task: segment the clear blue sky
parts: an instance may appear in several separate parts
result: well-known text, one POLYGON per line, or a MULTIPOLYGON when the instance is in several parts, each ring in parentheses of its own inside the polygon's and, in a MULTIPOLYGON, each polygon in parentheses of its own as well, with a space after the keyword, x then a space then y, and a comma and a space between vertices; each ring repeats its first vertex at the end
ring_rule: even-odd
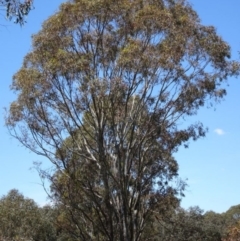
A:
MULTIPOLYGON (((187 179, 189 185, 185 193, 186 195, 182 202, 182 206, 186 208, 197 205, 206 211, 211 210, 218 212, 225 212, 230 206, 240 204, 240 128, 240 77, 239 80, 233 79, 229 79, 230 86, 227 89, 228 94, 223 102, 216 106, 216 110, 204 108, 199 113, 193 120, 201 121, 210 129, 206 137, 191 144, 188 149, 180 149, 176 156, 180 166, 180 177, 187 179)), ((0 41, 0 64, 1 76, 0 99, 0 146, 1 150, 0 157, 0 196, 6 194, 11 188, 16 188, 25 195, 33 199, 40 204, 47 203, 46 195, 40 184, 40 180, 36 171, 30 169, 33 165, 33 161, 42 161, 47 164, 49 162, 33 154, 32 154, 15 140, 10 137, 4 125, 4 110, 14 98, 14 94, 9 89, 13 75, 21 66, 22 61, 27 52, 31 50, 31 35, 38 32, 41 27, 41 23, 57 10, 61 0, 49 1, 46 4, 39 0, 35 0, 35 9, 27 19, 28 23, 22 28, 11 23, 5 21, 4 17, 0 17, 0 32, 1 36, 0 41)), ((198 13, 201 19, 203 24, 216 26, 218 32, 230 45, 232 49, 232 58, 239 59, 238 51, 240 51, 240 0, 213 0, 209 1, 195 0, 190 0, 190 2, 198 13)))

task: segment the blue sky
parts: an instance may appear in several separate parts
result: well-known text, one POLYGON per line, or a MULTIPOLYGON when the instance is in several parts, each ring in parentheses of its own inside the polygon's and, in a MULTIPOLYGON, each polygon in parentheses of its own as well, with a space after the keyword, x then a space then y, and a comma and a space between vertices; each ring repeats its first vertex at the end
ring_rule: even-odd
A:
MULTIPOLYGON (((216 110, 205 108, 201 110, 197 116, 192 119, 198 121, 202 121, 209 130, 206 137, 191 144, 188 149, 180 148, 179 152, 175 155, 180 167, 179 176, 184 179, 188 179, 188 185, 182 204, 184 208, 197 205, 206 211, 211 210, 218 212, 225 212, 230 206, 240 204, 240 192, 239 188, 240 180, 240 137, 239 133, 240 125, 240 80, 233 78, 229 80, 228 94, 220 104, 216 106, 216 110)), ((41 161, 47 165, 48 161, 31 153, 25 148, 20 145, 17 141, 10 137, 4 125, 4 110, 14 98, 14 94, 9 89, 13 75, 21 66, 23 59, 27 52, 31 50, 31 35, 38 32, 41 27, 41 23, 49 16, 57 11, 59 4, 64 1, 58 0, 50 1, 46 4, 39 0, 35 0, 35 10, 31 12, 27 20, 29 22, 22 28, 4 20, 4 16, 0 17, 0 32, 1 36, 0 43, 0 63, 1 77, 0 100, 0 146, 1 150, 0 159, 0 196, 6 194, 11 188, 16 188, 25 195, 33 199, 41 205, 47 202, 45 193, 41 185, 40 180, 36 171, 30 169, 33 165, 33 161, 41 161)), ((209 1, 195 0, 190 0, 190 2, 198 13, 203 24, 215 26, 219 35, 230 44, 233 58, 239 59, 240 43, 240 17, 239 13, 240 5, 240 0, 213 0, 209 1)))

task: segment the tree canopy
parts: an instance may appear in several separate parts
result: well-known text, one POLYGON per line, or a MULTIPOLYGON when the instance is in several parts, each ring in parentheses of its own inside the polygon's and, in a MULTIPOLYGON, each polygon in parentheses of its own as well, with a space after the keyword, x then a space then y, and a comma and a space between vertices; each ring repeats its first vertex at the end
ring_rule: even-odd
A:
MULTIPOLYGON (((178 165, 172 154, 182 145, 188 146, 189 139, 195 140, 205 135, 205 129, 201 123, 180 124, 189 116, 196 114, 200 107, 219 101, 226 93, 222 83, 230 76, 238 75, 240 63, 230 60, 230 47, 216 32, 215 27, 202 25, 196 13, 186 0, 153 0, 149 1, 137 0, 101 0, 97 1, 75 0, 62 4, 59 11, 44 23, 41 31, 33 37, 33 49, 25 58, 22 68, 14 75, 12 88, 18 95, 17 100, 11 104, 6 122, 11 134, 32 151, 49 159, 55 168, 53 172, 48 173, 42 170, 41 175, 51 181, 54 200, 64 209, 64 218, 70 222, 66 227, 72 235, 72 240, 109 240, 134 241, 147 240, 147 233, 166 212, 175 206, 184 188, 184 183, 178 180, 178 165)), ((156 240, 157 230, 149 240, 156 240)))

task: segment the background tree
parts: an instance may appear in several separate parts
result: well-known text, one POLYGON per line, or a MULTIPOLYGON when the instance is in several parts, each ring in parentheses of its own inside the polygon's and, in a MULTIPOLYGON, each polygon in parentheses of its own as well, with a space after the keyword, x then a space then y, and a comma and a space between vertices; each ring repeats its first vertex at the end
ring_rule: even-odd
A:
POLYGON ((32 240, 37 241, 41 240, 56 241, 66 241, 68 240, 61 239, 61 233, 58 228, 57 223, 57 210, 55 206, 51 206, 47 205, 42 207, 38 207, 38 220, 34 227, 35 228, 32 228, 33 235, 32 236, 32 240))
POLYGON ((236 223, 240 220, 240 205, 234 205, 236 206, 232 206, 224 213, 221 215, 224 217, 225 223, 226 225, 230 226, 236 223))
POLYGON ((18 241, 23 240, 34 240, 32 241, 43 240, 56 241, 57 239, 55 228, 53 224, 54 220, 47 215, 50 212, 49 208, 47 212, 47 207, 39 208, 33 200, 26 198, 16 190, 14 189, 10 190, 8 194, 0 199, 0 240, 18 241))
POLYGON ((239 221, 234 224, 230 226, 226 229, 226 234, 224 236, 223 241, 239 241, 240 239, 240 221, 239 221))
POLYGON ((60 11, 46 21, 41 31, 33 37, 33 50, 26 56, 22 67, 14 77, 12 89, 18 93, 18 98, 11 105, 6 122, 11 134, 30 150, 49 159, 55 168, 51 174, 43 171, 40 174, 49 179, 57 189, 58 199, 65 211, 70 224, 74 224, 77 231, 73 234, 77 240, 146 240, 147 226, 154 220, 162 218, 164 208, 168 209, 176 204, 174 197, 178 197, 184 185, 177 186, 173 184, 178 174, 178 165, 172 154, 182 145, 187 145, 190 139, 195 140, 206 134, 201 123, 195 123, 184 126, 179 124, 188 116, 196 114, 198 109, 206 103, 210 104, 221 99, 227 93, 220 85, 227 77, 238 74, 239 64, 230 60, 230 47, 216 33, 215 28, 201 25, 196 13, 186 1, 168 0, 155 0, 149 1, 101 0, 97 1, 75 0, 61 5, 60 11), (165 207, 164 200, 171 201, 165 207), (63 202, 70 197, 70 203, 63 202), (63 183, 62 191, 59 183, 63 183))
POLYGON ((33 0, 26 0, 23 2, 20 0, 0 0, 0 7, 6 11, 6 15, 7 19, 14 19, 14 22, 19 24, 22 25, 25 23, 25 18, 28 14, 32 8, 33 0))
POLYGON ((220 236, 223 237, 226 227, 226 223, 224 215, 219 213, 216 213, 212 211, 207 211, 204 215, 204 225, 208 227, 210 230, 214 230, 222 235, 220 236))
POLYGON ((240 231, 239 227, 240 213, 240 205, 236 205, 231 207, 224 213, 220 214, 221 218, 222 218, 223 222, 221 233, 223 238, 223 240, 236 240, 240 239, 240 231))
POLYGON ((214 223, 206 223, 205 218, 203 214, 203 210, 198 207, 192 207, 185 211, 183 208, 178 207, 170 212, 163 218, 158 220, 155 227, 159 233, 156 239, 153 240, 160 241, 176 241, 174 240, 180 241, 193 240, 191 241, 198 240, 221 241, 221 234, 218 229, 214 225, 214 223))

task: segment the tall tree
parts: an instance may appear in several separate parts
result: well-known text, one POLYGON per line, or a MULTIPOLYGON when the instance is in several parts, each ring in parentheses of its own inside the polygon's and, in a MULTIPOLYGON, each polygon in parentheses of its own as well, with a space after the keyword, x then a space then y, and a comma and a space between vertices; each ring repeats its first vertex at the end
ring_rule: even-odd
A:
POLYGON ((41 172, 58 188, 59 199, 65 208, 66 216, 78 231, 73 234, 77 240, 114 240, 129 241, 146 240, 146 231, 149 224, 163 215, 164 209, 176 203, 174 199, 183 188, 174 185, 178 172, 178 165, 173 155, 180 145, 187 145, 190 139, 195 140, 205 135, 205 130, 200 122, 187 125, 180 125, 187 116, 194 115, 200 107, 220 100, 227 93, 222 87, 222 82, 239 71, 239 63, 230 60, 230 47, 216 33, 214 27, 201 25, 196 13, 185 0, 153 0, 149 1, 137 0, 101 0, 97 1, 81 0, 73 0, 61 5, 60 10, 45 22, 41 31, 33 37, 33 50, 25 57, 23 66, 14 77, 12 89, 18 93, 18 98, 11 105, 6 122, 11 134, 30 150, 49 159, 55 167, 54 173, 41 172), (163 205, 164 201, 169 200, 168 206, 163 205), (70 202, 66 203, 67 197, 71 197, 70 202), (60 180, 61 185, 55 185, 60 180))
POLYGON ((7 19, 14 19, 14 22, 19 24, 22 25, 25 23, 25 18, 28 14, 32 8, 33 0, 24 0, 24 2, 23 2, 20 0, 0 0, 0 6, 6 10, 6 15, 7 19))

